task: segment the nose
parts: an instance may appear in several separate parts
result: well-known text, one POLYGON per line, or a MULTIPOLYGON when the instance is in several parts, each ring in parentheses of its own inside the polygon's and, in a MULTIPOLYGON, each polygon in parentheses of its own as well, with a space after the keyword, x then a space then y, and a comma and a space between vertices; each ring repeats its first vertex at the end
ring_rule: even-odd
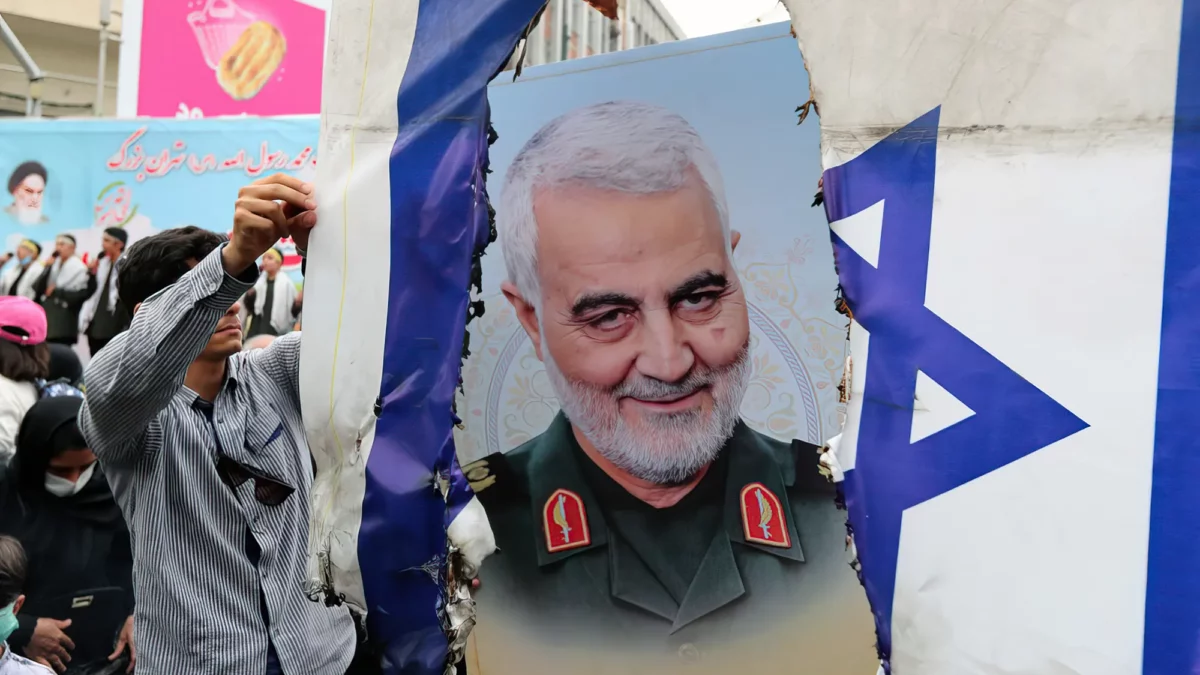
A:
POLYGON ((637 370, 644 375, 665 382, 676 382, 684 378, 691 370, 695 361, 695 355, 669 310, 647 311, 643 316, 642 331, 642 347, 636 362, 637 370))
POLYGON ((242 306, 241 302, 240 300, 236 302, 227 310, 226 315, 236 315, 241 312, 242 306))

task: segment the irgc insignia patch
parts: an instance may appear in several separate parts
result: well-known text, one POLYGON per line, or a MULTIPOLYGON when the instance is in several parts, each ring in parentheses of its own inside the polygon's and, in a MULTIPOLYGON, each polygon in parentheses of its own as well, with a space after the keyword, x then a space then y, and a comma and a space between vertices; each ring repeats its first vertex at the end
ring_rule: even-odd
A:
POLYGON ((779 498, 770 490, 761 483, 754 482, 745 486, 740 492, 740 505, 744 535, 748 542, 782 548, 791 548, 791 542, 783 507, 779 498))
POLYGON ((566 489, 558 489, 550 497, 543 507, 543 525, 548 553, 555 553, 588 546, 592 543, 584 504, 579 495, 566 489))

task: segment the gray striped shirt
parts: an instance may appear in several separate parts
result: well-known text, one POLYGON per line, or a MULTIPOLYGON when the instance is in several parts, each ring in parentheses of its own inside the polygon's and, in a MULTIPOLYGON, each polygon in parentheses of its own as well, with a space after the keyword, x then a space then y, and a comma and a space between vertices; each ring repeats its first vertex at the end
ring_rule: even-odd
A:
POLYGON ((348 610, 310 601, 301 590, 306 571, 311 461, 302 424, 298 389, 300 334, 285 335, 267 348, 230 357, 226 380, 208 415, 196 405, 197 394, 183 386, 188 365, 200 354, 222 316, 253 283, 257 269, 248 271, 249 282, 225 274, 219 248, 173 285, 144 302, 129 330, 117 336, 86 368, 87 399, 80 415, 81 430, 100 460, 129 526, 133 548, 136 607, 134 623, 139 675, 219 673, 223 675, 263 675, 270 641, 286 674, 343 675, 353 656, 356 638, 348 610), (235 492, 222 481, 216 469, 218 448, 228 457, 296 488, 294 493, 279 506, 264 506, 254 498, 254 480, 247 480, 235 492), (262 551, 255 565, 247 553, 250 535, 262 551), (269 625, 263 621, 263 597, 269 625))

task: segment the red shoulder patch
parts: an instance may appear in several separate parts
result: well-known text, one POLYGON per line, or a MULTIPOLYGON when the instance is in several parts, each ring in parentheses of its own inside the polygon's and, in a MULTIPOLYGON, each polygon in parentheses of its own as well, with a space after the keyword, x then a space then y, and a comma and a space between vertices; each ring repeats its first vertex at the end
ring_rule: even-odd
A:
POLYGON ((553 553, 589 546, 591 542, 590 531, 585 509, 583 502, 579 495, 569 490, 557 489, 550 497, 543 507, 543 526, 548 552, 553 553))
POLYGON ((744 536, 748 542, 782 548, 791 548, 790 535, 781 500, 770 490, 761 483, 752 483, 745 486, 740 492, 740 506, 743 524, 744 536))

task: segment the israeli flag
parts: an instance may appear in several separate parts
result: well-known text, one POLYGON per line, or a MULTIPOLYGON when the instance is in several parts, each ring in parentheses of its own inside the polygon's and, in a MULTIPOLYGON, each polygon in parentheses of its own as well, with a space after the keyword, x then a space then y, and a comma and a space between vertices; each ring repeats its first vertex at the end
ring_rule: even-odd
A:
POLYGON ((324 77, 319 167, 316 180, 319 221, 309 251, 301 374, 303 414, 316 465, 310 535, 310 593, 331 602, 343 601, 366 614, 372 643, 382 649, 386 673, 443 673, 448 658, 447 557, 452 544, 473 567, 495 548, 486 517, 456 463, 452 438, 454 390, 458 387, 473 262, 490 238, 489 209, 485 188, 489 131, 486 84, 505 64, 542 0, 340 0, 334 3, 324 77))
POLYGON ((1200 354, 1200 0, 1121 0, 937 2, 786 0, 811 77, 823 132, 824 191, 841 282, 851 311, 851 406, 838 450, 854 539, 883 654, 896 675, 1030 674, 1179 675, 1200 672, 1200 354))

